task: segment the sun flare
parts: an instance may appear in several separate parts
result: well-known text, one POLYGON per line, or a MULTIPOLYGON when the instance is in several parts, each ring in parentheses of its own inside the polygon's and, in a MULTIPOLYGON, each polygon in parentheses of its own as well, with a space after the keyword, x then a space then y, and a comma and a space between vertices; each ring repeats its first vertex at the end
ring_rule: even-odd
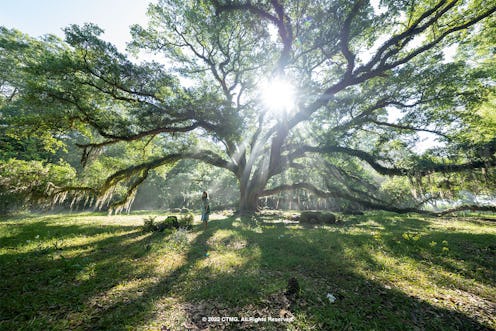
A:
POLYGON ((294 108, 295 104, 295 89, 292 84, 288 81, 280 78, 273 79, 262 84, 262 99, 263 103, 269 110, 277 112, 286 112, 294 108))

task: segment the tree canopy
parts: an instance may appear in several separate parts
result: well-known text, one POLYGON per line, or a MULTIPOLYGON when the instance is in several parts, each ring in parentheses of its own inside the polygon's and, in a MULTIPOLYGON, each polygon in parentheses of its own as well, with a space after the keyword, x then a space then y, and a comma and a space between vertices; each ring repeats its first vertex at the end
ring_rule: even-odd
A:
POLYGON ((83 170, 64 184, 51 183, 49 191, 56 202, 71 196, 81 199, 90 195, 100 207, 109 203, 112 210, 130 206, 140 185, 156 170, 170 171, 184 160, 195 160, 224 170, 236 179, 239 189, 239 211, 256 211, 261 198, 285 192, 308 192, 312 195, 343 202, 359 208, 375 208, 402 211, 421 210, 427 202, 448 198, 463 191, 494 194, 496 155, 495 68, 496 6, 489 0, 391 1, 241 1, 229 0, 195 1, 161 0, 150 5, 148 26, 131 26, 133 41, 128 45, 131 54, 153 53, 159 62, 138 62, 101 39, 102 29, 92 24, 66 27, 64 41, 52 36, 35 39, 18 31, 0 28, 1 93, 0 114, 4 161, 30 146, 50 154, 70 140, 81 149, 83 170), (427 135, 437 143, 419 151, 420 138, 427 135), (290 90, 281 92, 275 89, 278 81, 290 86, 290 90), (274 98, 274 105, 264 102, 264 95, 274 98), (102 162, 110 166, 98 170, 102 162))

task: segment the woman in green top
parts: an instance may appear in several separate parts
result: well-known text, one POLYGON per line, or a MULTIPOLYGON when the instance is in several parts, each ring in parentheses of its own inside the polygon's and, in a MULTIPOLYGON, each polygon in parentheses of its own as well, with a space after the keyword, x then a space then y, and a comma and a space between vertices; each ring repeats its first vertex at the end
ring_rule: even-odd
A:
POLYGON ((206 230, 207 226, 210 210, 208 196, 206 191, 204 191, 202 195, 202 199, 201 216, 201 220, 204 224, 206 230))

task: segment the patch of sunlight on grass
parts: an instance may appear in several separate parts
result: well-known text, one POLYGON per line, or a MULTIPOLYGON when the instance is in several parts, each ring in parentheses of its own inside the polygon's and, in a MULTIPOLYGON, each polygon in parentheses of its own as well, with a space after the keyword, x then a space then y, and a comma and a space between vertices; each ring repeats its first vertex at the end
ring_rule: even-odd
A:
MULTIPOLYGON (((298 224, 294 225, 295 224, 286 226, 287 229, 292 230, 296 230, 294 231, 301 230, 305 229, 306 228, 302 225, 298 224)), ((320 226, 323 228, 326 226, 320 226)))
MULTIPOLYGON (((182 214, 159 211, 151 211, 146 213, 110 215, 108 215, 101 213, 86 213, 88 212, 69 214, 54 214, 41 216, 36 218, 23 220, 23 223, 28 223, 32 221, 49 221, 51 225, 61 226, 74 225, 76 224, 81 226, 88 225, 104 225, 127 226, 139 226, 143 225, 143 222, 147 217, 152 216, 156 217, 159 222, 164 219, 169 215, 175 215, 181 218, 182 214)), ((200 216, 195 214, 194 217, 195 221, 199 221, 200 216)), ((5 221, 14 223, 19 221, 5 221)))
POLYGON ((84 267, 81 271, 76 274, 75 279, 75 280, 80 282, 87 281, 96 276, 96 263, 90 263, 84 267))
MULTIPOLYGON (((226 217, 227 216, 222 213, 211 213, 209 216, 209 225, 211 225, 214 221, 225 219, 226 217)), ((200 215, 198 210, 198 212, 192 211, 193 217, 193 223, 194 225, 198 225, 203 223, 201 220, 201 213, 200 215)), ((170 213, 166 215, 174 215, 180 218, 184 215, 186 215, 187 214, 170 213)))
POLYGON ((263 227, 259 226, 255 227, 249 228, 250 231, 254 233, 261 234, 264 232, 263 229, 263 227))
POLYGON ((78 214, 60 218, 62 217, 57 215, 51 216, 47 216, 42 219, 47 220, 54 221, 50 223, 57 226, 58 226, 79 224, 77 225, 96 225, 94 224, 103 225, 128 226, 136 226, 143 225, 143 221, 146 215, 124 215, 102 216, 90 215, 83 217, 78 214))
POLYGON ((242 227, 242 223, 239 217, 238 217, 234 219, 232 223, 233 228, 238 228, 242 227))
POLYGON ((207 243, 212 249, 219 250, 237 250, 242 249, 247 246, 247 241, 243 238, 236 232, 232 230, 217 230, 212 237, 208 239, 207 243))
MULTIPOLYGON (((379 271, 373 274, 384 279, 392 279, 394 276, 396 286, 404 289, 417 287, 425 289, 430 288, 432 284, 431 278, 423 272, 419 272, 419 268, 420 266, 415 259, 404 257, 400 259, 392 257, 380 251, 371 251, 371 257, 379 267, 379 271)), ((365 277, 370 274, 370 270, 360 270, 359 272, 365 277)))
POLYGON ((359 223, 361 224, 356 225, 356 227, 361 228, 367 228, 371 230, 384 230, 384 228, 383 224, 380 223, 373 219, 367 219, 367 221, 363 222, 359 223))
POLYGON ((0 223, 0 239, 14 238, 15 237, 22 232, 20 227, 13 227, 10 225, 12 224, 4 223, 0 223), (11 227, 6 227, 9 225, 11 226, 11 227))
POLYGON ((490 226, 491 223, 487 221, 485 222, 478 221, 477 219, 465 218, 441 218, 436 221, 430 224, 430 229, 437 230, 455 232, 464 232, 474 234, 496 234, 496 226, 490 226), (484 225, 490 225, 488 226, 482 226, 484 225))
POLYGON ((207 242, 209 244, 218 243, 224 238, 226 238, 235 234, 235 231, 231 230, 223 229, 218 229, 220 230, 216 230, 214 234, 211 236, 207 242))
MULTIPOLYGON (((94 247, 92 245, 104 240, 116 237, 116 233, 108 232, 107 232, 92 236, 80 235, 74 235, 69 238, 59 239, 56 237, 49 239, 42 235, 37 238, 35 236, 30 239, 25 240, 23 243, 18 243, 17 248, 12 248, 4 247, 0 249, 0 252, 10 250, 14 250, 18 253, 28 253, 39 252, 45 250, 64 250, 64 256, 72 256, 91 251, 94 247)), ((121 232, 118 234, 129 234, 134 231, 128 232, 121 232)))
POLYGON ((151 317, 137 330, 161 330, 164 326, 173 330, 176 330, 178 325, 183 325, 187 320, 189 314, 188 311, 188 304, 181 301, 177 298, 173 297, 162 297, 154 302, 153 311, 151 317))
POLYGON ((303 311, 302 311, 295 313, 295 319, 290 323, 283 325, 288 328, 287 329, 288 331, 307 330, 323 330, 323 326, 318 324, 314 319, 314 318, 303 311))
POLYGON ((165 255, 161 255, 153 262, 155 265, 155 269, 156 274, 161 276, 165 276, 169 274, 180 267, 183 266, 186 261, 186 259, 183 253, 175 252, 170 252, 165 255))
POLYGON ((188 242, 192 242, 194 241, 200 236, 202 232, 198 231, 195 232, 191 231, 187 233, 188 242))
POLYGON ((260 234, 263 233, 263 228, 265 228, 265 224, 258 219, 248 220, 243 220, 239 217, 237 217, 232 221, 232 226, 234 229, 238 229, 243 231, 247 231, 260 234))
POLYGON ((222 251, 223 252, 215 251, 209 252, 209 256, 201 260, 196 266, 200 269, 207 269, 211 272, 218 273, 227 273, 232 272, 238 268, 242 267, 246 263, 250 260, 250 258, 242 256, 236 252, 222 251))
MULTIPOLYGON (((144 239, 150 236, 149 233, 143 233, 145 234, 134 236, 136 237, 131 237, 120 241, 119 245, 124 246, 128 245, 132 245, 143 240, 144 239)), ((129 235, 133 233, 138 233, 141 231, 129 231, 131 232, 121 233, 124 235, 129 235)))
POLYGON ((485 284, 472 278, 468 278, 461 274, 456 272, 449 271, 437 265, 434 265, 429 268, 425 267, 423 268, 425 273, 428 273, 433 282, 434 282, 440 286, 448 287, 452 288, 456 288, 470 292, 490 300, 496 296, 496 290, 492 286, 492 284, 485 284))

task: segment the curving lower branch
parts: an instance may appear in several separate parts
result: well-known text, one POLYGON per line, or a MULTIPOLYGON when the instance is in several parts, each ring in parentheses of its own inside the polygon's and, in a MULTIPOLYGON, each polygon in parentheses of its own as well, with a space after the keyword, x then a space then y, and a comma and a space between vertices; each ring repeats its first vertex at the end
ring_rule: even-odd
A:
POLYGON ((309 183, 296 183, 294 184, 287 184, 278 186, 274 188, 263 191, 259 196, 267 196, 279 193, 285 191, 291 191, 299 189, 303 189, 308 191, 320 197, 325 198, 338 198, 359 203, 361 205, 366 208, 371 209, 376 209, 390 211, 400 213, 411 213, 409 212, 424 214, 434 215, 435 213, 430 212, 415 208, 400 208, 390 205, 386 203, 373 202, 358 198, 346 193, 339 191, 324 191, 309 183))
POLYGON ((415 208, 399 208, 386 203, 374 202, 355 197, 341 191, 324 191, 308 183, 296 183, 294 184, 288 184, 279 186, 263 191, 259 196, 267 196, 279 193, 285 191, 291 191, 299 189, 303 189, 323 198, 338 198, 358 203, 368 209, 375 209, 395 212, 400 214, 407 213, 415 213, 433 216, 442 216, 453 213, 466 210, 475 211, 481 211, 496 212, 496 206, 463 205, 455 208, 449 209, 439 212, 433 212, 415 208))
MULTIPOLYGON (((496 159, 494 156, 488 160, 476 160, 469 162, 458 164, 441 164, 433 163, 429 166, 425 166, 419 169, 414 169, 394 167, 387 167, 379 163, 379 160, 373 155, 364 151, 338 146, 319 146, 315 147, 311 146, 302 146, 288 156, 289 160, 293 160, 305 156, 306 153, 316 153, 329 154, 340 153, 356 157, 368 163, 374 170, 383 175, 395 176, 393 175, 403 176, 412 173, 422 176, 432 173, 454 173, 468 170, 492 167, 496 166, 496 159)), ((494 142, 489 146, 489 152, 492 156, 496 151, 496 142, 494 142)))

